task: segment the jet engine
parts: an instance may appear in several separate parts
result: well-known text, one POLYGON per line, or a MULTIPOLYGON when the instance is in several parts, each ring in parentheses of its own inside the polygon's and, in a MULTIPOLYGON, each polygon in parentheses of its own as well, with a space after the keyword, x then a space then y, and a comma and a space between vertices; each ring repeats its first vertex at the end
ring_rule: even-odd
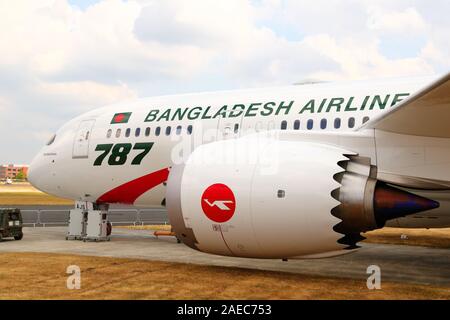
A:
POLYGON ((276 138, 247 137, 238 139, 220 141, 200 146, 189 157, 185 163, 172 167, 167 184, 167 209, 172 226, 179 239, 192 248, 205 252, 229 256, 263 258, 325 257, 342 254, 356 248, 358 242, 364 239, 359 233, 383 227, 387 220, 438 207, 439 203, 407 192, 376 180, 376 170, 369 158, 361 157, 353 152, 331 145, 311 142, 285 141, 276 138))

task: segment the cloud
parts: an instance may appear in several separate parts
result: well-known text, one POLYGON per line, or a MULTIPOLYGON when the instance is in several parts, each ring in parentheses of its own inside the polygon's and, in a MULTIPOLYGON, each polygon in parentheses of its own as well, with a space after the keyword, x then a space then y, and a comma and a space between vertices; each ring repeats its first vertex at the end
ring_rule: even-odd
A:
POLYGON ((318 35, 309 37, 305 40, 308 45, 319 54, 335 61, 340 67, 340 72, 335 74, 318 72, 315 76, 321 74, 329 79, 338 80, 361 78, 392 77, 397 76, 408 76, 426 73, 433 73, 433 68, 427 61, 419 57, 415 58, 398 59, 392 60, 383 56, 379 51, 377 42, 361 46, 361 43, 355 41, 350 38, 344 39, 339 41, 327 35, 318 35))
MULTIPOLYGON (((366 23, 367 15, 367 6, 364 1, 356 0, 349 0, 345 1, 339 0, 320 0, 310 1, 286 0, 279 3, 281 14, 281 18, 288 20, 291 25, 301 30, 304 35, 320 34, 325 33, 334 36, 338 36, 351 34, 356 36, 364 29, 360 28, 366 23)), ((267 12, 269 16, 273 14, 267 12)))
POLYGON ((137 96, 135 92, 128 88, 126 84, 122 84, 114 86, 101 84, 89 81, 84 81, 82 82, 56 83, 41 83, 35 87, 35 91, 39 95, 45 96, 55 100, 57 104, 62 104, 66 101, 77 101, 77 104, 85 105, 92 103, 96 105, 111 104, 118 101, 136 98, 137 96))
POLYGON ((389 32, 401 34, 404 33, 413 33, 416 35, 425 32, 427 27, 425 21, 415 8, 409 7, 402 11, 385 12, 378 7, 369 7, 369 17, 367 23, 369 29, 385 32, 389 32))
POLYGON ((4 115, 8 108, 8 107, 10 104, 5 97, 1 97, 0 95, 0 114, 3 114, 4 115))
MULTIPOLYGON (((182 10, 177 10, 176 5, 173 1, 163 1, 144 7, 135 22, 134 31, 139 39, 150 43, 155 42, 177 46, 193 46, 208 46, 214 38, 209 30, 201 27, 201 23, 194 20, 187 14, 183 14, 182 10)), ((181 5, 185 2, 180 2, 181 5)))

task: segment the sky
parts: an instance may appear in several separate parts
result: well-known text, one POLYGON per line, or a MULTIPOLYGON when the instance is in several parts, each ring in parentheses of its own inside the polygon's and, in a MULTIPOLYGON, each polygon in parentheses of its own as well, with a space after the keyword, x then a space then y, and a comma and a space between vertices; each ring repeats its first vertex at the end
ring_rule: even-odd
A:
POLYGON ((123 100, 159 95, 215 90, 287 85, 307 79, 333 81, 441 74, 450 71, 450 18, 450 1, 446 0, 289 0, 141 0, 0 0, 0 163, 30 163, 33 157, 57 129, 68 120, 84 112, 123 100))

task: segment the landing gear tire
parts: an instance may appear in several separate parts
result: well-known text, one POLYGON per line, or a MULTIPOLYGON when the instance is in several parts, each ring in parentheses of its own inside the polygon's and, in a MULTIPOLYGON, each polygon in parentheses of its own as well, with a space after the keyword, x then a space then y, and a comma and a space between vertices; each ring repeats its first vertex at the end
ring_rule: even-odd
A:
POLYGON ((20 233, 16 236, 14 236, 14 239, 17 240, 21 240, 23 237, 23 233, 22 232, 20 233))
POLYGON ((107 236, 110 236, 112 232, 112 225, 108 220, 107 225, 107 236))

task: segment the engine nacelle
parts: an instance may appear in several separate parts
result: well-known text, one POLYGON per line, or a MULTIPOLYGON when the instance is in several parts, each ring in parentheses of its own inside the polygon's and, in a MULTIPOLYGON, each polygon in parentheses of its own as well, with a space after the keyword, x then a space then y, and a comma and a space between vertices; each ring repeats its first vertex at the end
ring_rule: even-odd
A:
POLYGON ((378 189, 388 190, 381 195, 390 194, 392 189, 404 196, 403 191, 377 183, 374 177, 374 168, 370 166, 370 159, 358 157, 355 153, 329 145, 307 142, 285 141, 257 136, 217 142, 200 146, 190 156, 186 163, 172 167, 168 180, 167 205, 170 222, 179 239, 192 248, 205 252, 229 256, 260 258, 282 258, 330 256, 344 253, 346 249, 354 249, 357 242, 361 240, 359 232, 375 229, 383 226, 386 219, 385 203, 378 207, 375 198, 378 189))

